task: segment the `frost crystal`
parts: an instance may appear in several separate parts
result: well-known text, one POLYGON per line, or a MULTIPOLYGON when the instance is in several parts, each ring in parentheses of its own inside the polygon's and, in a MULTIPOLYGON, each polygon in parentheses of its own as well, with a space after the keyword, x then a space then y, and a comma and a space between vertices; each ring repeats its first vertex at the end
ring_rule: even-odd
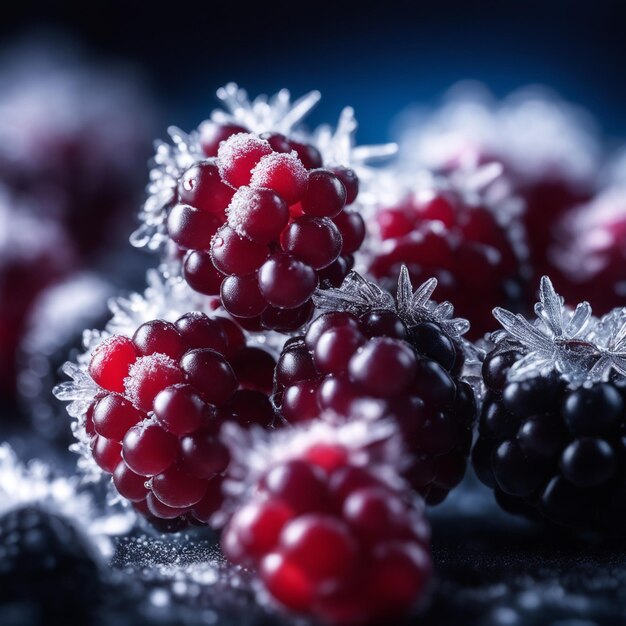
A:
POLYGON ((509 381, 519 381, 536 376, 544 376, 555 370, 572 388, 608 380, 613 370, 626 377, 626 308, 615 309, 601 318, 593 317, 590 305, 586 302, 581 303, 573 310, 565 306, 563 297, 556 293, 549 278, 545 275, 540 282, 540 301, 534 306, 537 319, 532 323, 519 314, 514 314, 502 308, 494 308, 494 315, 504 329, 493 334, 492 338, 500 350, 517 349, 525 355, 510 368, 508 375, 509 381))
POLYGON ((439 325, 453 338, 459 339, 469 330, 469 322, 462 318, 454 318, 453 305, 447 301, 439 304, 431 301, 431 297, 437 286, 437 278, 431 278, 414 291, 407 268, 403 265, 400 272, 396 298, 372 281, 368 281, 356 272, 350 272, 340 288, 318 289, 313 296, 314 302, 319 309, 346 311, 359 315, 374 309, 390 310, 396 313, 409 328, 424 322, 433 322, 439 325))
POLYGON ((224 488, 228 496, 224 509, 216 515, 215 524, 220 525, 232 510, 255 490, 261 479, 272 466, 293 459, 304 458, 307 451, 318 445, 340 445, 348 451, 350 465, 366 466, 374 471, 378 477, 395 484, 407 461, 395 422, 383 419, 374 421, 366 420, 345 421, 330 413, 306 424, 269 431, 258 426, 245 429, 234 423, 225 423, 221 431, 221 438, 229 448, 231 459, 224 488))
POLYGON ((78 478, 58 475, 46 464, 39 460, 33 460, 26 464, 21 462, 11 447, 7 443, 0 445, 0 515, 18 507, 33 505, 55 514, 65 517, 90 538, 102 556, 109 557, 112 551, 111 537, 127 533, 131 529, 133 516, 120 511, 100 509, 96 504, 92 494, 80 486, 78 478))

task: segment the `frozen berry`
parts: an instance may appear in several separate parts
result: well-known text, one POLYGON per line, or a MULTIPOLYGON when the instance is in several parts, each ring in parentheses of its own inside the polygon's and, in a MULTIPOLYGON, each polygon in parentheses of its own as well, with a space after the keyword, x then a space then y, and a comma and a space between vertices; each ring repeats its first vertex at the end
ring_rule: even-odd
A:
POLYGON ((230 136, 219 145, 217 162, 220 174, 224 181, 237 188, 250 183, 252 171, 263 157, 272 154, 272 148, 268 142, 248 133, 241 133, 230 136))
POLYGON ((189 524, 208 524, 222 503, 221 485, 230 461, 229 451, 221 439, 221 428, 226 421, 246 428, 252 425, 268 428, 274 427, 275 413, 269 398, 272 389, 275 360, 267 351, 255 346, 248 346, 243 332, 232 320, 225 317, 211 317, 197 311, 184 314, 173 322, 151 320, 139 326, 131 339, 122 335, 114 335, 95 348, 88 371, 96 385, 109 385, 123 375, 123 389, 118 392, 99 387, 84 416, 84 431, 90 438, 90 451, 96 464, 105 472, 113 475, 113 483, 121 496, 132 502, 135 509, 162 531, 175 532, 189 524))
POLYGON ((246 132, 247 129, 240 125, 236 124, 224 124, 215 122, 211 120, 207 120, 200 125, 200 141, 204 154, 208 157, 216 157, 221 142, 227 139, 232 135, 246 132))
MULTIPOLYGON (((387 302, 381 288, 352 273, 342 289, 331 290, 328 306, 322 293, 318 299, 327 310, 311 323, 303 336, 286 345, 276 366, 274 400, 286 422, 306 422, 328 412, 348 417, 391 418, 397 423, 414 458, 405 475, 429 502, 440 501, 462 479, 472 440, 472 425, 476 417, 476 408, 472 392, 458 377, 464 359, 460 336, 451 336, 447 330, 455 327, 446 320, 432 318, 428 304, 424 303, 412 314, 395 306, 390 295, 387 302), (370 304, 366 297, 369 292, 381 297, 370 304), (386 301, 388 308, 380 308, 380 301, 386 301)), ((411 289, 410 283, 403 282, 401 292, 411 289)), ((402 281, 409 281, 405 270, 402 281)))
POLYGON ((269 189, 275 191, 289 205, 293 205, 301 199, 307 188, 308 172, 294 153, 273 153, 263 157, 253 169, 250 183, 252 187, 269 189))
POLYGON ((611 341, 611 333, 619 333, 621 326, 613 321, 622 311, 617 310, 601 319, 591 317, 588 305, 580 305, 572 317, 548 279, 541 280, 538 323, 530 324, 498 308, 494 313, 505 329, 497 346, 487 357, 483 366, 483 377, 489 389, 482 410, 478 438, 473 455, 474 465, 480 479, 495 490, 499 502, 506 502, 507 509, 576 528, 620 533, 626 518, 624 509, 620 504, 626 449, 622 443, 626 427, 626 408, 622 391, 624 377, 619 372, 602 371, 599 366, 601 351, 595 341, 611 341), (524 359, 524 369, 513 368, 524 359))

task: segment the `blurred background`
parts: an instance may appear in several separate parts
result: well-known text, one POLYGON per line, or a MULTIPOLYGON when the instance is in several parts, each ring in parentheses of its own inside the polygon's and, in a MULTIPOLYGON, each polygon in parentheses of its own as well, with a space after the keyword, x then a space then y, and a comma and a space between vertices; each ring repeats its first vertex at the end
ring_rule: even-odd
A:
POLYGON ((0 25, 0 388, 4 429, 28 415, 43 434, 58 438, 59 421, 49 419, 55 410, 49 392, 59 364, 68 357, 68 346, 78 347, 82 328, 99 326, 106 317, 105 299, 119 291, 142 287, 145 268, 155 264, 152 257, 127 245, 147 179, 152 140, 173 124, 190 131, 215 107, 215 89, 234 80, 253 96, 287 87, 295 97, 318 88, 324 97, 308 121, 311 126, 336 119, 345 104, 354 106, 360 125, 357 138, 360 143, 381 143, 394 139, 407 112, 438 105, 446 91, 459 80, 480 80, 498 99, 527 84, 544 84, 590 112, 609 151, 620 146, 626 131, 626 92, 624 81, 626 5, 622 2, 569 2, 565 0, 400 2, 265 2, 254 4, 205 2, 151 3, 128 0, 82 3, 25 2, 5 4, 0 25))

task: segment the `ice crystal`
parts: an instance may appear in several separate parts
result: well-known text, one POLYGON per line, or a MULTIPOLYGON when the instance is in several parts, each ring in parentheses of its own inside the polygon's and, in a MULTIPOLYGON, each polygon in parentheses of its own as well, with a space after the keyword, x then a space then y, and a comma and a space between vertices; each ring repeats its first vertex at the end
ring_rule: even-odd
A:
POLYGON ((255 426, 245 429, 234 423, 225 423, 221 431, 221 438, 229 448, 231 459, 224 488, 228 496, 223 510, 218 513, 212 523, 220 526, 233 510, 254 491, 262 478, 271 467, 292 459, 303 458, 308 450, 319 445, 337 445, 345 448, 349 456, 349 463, 356 466, 366 466, 376 472, 377 476, 395 485, 400 480, 398 476, 408 461, 404 453, 397 426, 394 421, 382 419, 372 421, 363 419, 347 421, 331 413, 327 413, 306 424, 270 430, 255 426))
POLYGON ((514 314, 502 308, 494 308, 494 315, 504 329, 493 334, 492 338, 500 350, 515 349, 522 351, 523 357, 512 366, 508 374, 508 380, 518 381, 556 371, 572 388, 608 380, 613 370, 626 377, 626 308, 618 308, 601 318, 593 317, 590 305, 584 301, 572 309, 565 306, 564 300, 555 290, 549 278, 545 275, 540 282, 540 300, 535 306, 536 320, 530 322, 520 314, 514 314))
POLYGON ((439 325, 453 338, 460 339, 469 328, 469 322, 462 318, 453 318, 454 308, 450 302, 435 303, 431 299, 437 285, 437 278, 431 278, 414 290, 407 267, 403 265, 399 277, 396 298, 374 282, 366 279, 356 272, 350 272, 340 288, 318 289, 313 296, 314 303, 322 310, 337 310, 350 312, 359 315, 374 309, 390 310, 396 313, 409 328, 424 322, 433 322, 439 325))
POLYGON ((110 538, 127 533, 132 526, 132 516, 118 510, 101 509, 96 504, 93 494, 81 486, 79 479, 73 476, 63 476, 54 471, 45 463, 39 460, 33 460, 26 464, 21 462, 11 447, 7 443, 0 445, 0 515, 18 507, 35 506, 68 519, 93 542, 101 555, 108 558, 111 554, 113 546, 110 538))

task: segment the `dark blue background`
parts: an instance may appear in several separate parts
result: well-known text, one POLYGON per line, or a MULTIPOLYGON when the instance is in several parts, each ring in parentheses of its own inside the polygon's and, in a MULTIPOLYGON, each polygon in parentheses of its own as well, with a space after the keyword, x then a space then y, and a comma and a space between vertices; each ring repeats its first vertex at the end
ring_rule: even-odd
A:
POLYGON ((287 86, 296 95, 317 87, 325 95, 311 122, 333 121, 344 104, 354 105, 361 124, 360 142, 386 141, 390 121, 397 112, 414 102, 434 103, 453 82, 469 78, 484 81, 498 96, 526 83, 544 83, 560 91, 566 98, 585 105, 599 118, 602 127, 609 135, 626 136, 626 90, 624 86, 626 3, 601 1, 533 0, 398 2, 299 2, 295 0, 250 4, 242 2, 188 1, 163 3, 126 0, 97 1, 78 3, 24 3, 7 7, 0 30, 3 43, 34 28, 66 32, 83 44, 89 52, 115 59, 127 60, 142 67, 161 102, 166 120, 190 129, 212 108, 215 88, 233 79, 254 95, 287 86))

